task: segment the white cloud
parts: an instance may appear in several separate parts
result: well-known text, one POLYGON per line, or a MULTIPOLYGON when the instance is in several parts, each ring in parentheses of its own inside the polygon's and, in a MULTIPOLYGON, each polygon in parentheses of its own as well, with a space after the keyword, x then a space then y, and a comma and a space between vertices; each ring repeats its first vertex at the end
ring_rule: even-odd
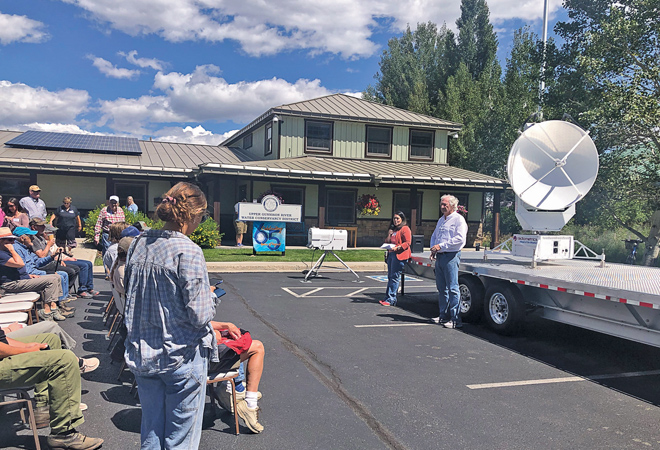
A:
POLYGON ((92 132, 81 128, 77 125, 64 123, 39 123, 36 122, 32 123, 17 125, 12 127, 12 131, 25 131, 32 130, 37 131, 66 133, 90 135, 106 135, 106 133, 92 132))
POLYGON ((0 44, 7 45, 13 42, 17 42, 36 43, 44 41, 48 39, 48 34, 44 31, 45 25, 41 22, 31 19, 26 16, 12 15, 0 13, 0 44))
POLYGON ((248 122, 274 106, 301 101, 333 93, 320 85, 320 79, 312 80, 300 79, 293 83, 277 78, 249 82, 243 81, 233 84, 220 77, 213 76, 220 71, 215 65, 198 66, 193 73, 189 74, 157 72, 153 87, 164 94, 156 96, 145 96, 135 99, 122 98, 110 101, 101 101, 100 109, 103 115, 99 125, 107 125, 116 130, 133 133, 148 134, 147 128, 149 123, 190 122, 200 122, 211 121, 220 123, 231 120, 237 123, 248 122))
POLYGON ((171 142, 196 144, 211 145, 216 146, 236 133, 239 130, 234 130, 219 134, 215 134, 199 125, 195 127, 187 126, 185 128, 175 127, 169 127, 156 131, 153 135, 156 140, 171 142))
MULTIPOLYGON (((168 0, 64 0, 88 11, 99 21, 131 35, 156 34, 171 42, 198 40, 220 42, 226 40, 236 40, 246 53, 253 56, 269 55, 289 50, 306 49, 313 54, 328 52, 351 58, 369 57, 376 53, 378 46, 371 38, 374 31, 380 27, 379 18, 390 24, 394 31, 402 31, 408 23, 414 28, 417 23, 432 22, 453 27, 460 14, 460 2, 428 0, 300 0, 279 0, 266 7, 263 0, 179 0, 175 2, 168 0)), ((527 20, 536 20, 542 17, 543 3, 536 0, 490 0, 488 4, 493 22, 516 18, 527 20)), ((554 13, 561 5, 561 0, 550 0, 550 11, 554 13)))
POLYGON ((103 74, 107 77, 121 79, 131 79, 135 78, 139 76, 140 72, 139 70, 132 70, 124 68, 119 68, 112 64, 111 62, 99 57, 92 55, 87 55, 87 58, 93 61, 93 66, 95 67, 103 74))
POLYGON ((77 117, 88 109, 89 94, 82 90, 66 89, 54 92, 40 87, 35 88, 21 83, 15 83, 0 80, 0 128, 10 128, 20 125, 31 123, 66 123, 75 122, 77 117))
POLYGON ((119 55, 125 57, 128 62, 142 68, 146 68, 148 67, 160 71, 164 69, 164 62, 154 58, 136 58, 137 52, 135 49, 127 53, 123 52, 118 52, 119 55))

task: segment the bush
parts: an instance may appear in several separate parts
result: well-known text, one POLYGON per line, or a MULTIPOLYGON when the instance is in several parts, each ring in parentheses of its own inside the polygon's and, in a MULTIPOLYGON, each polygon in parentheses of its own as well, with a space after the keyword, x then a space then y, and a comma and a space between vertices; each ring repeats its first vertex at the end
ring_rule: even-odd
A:
MULTIPOLYGON (((582 243, 598 254, 604 250, 606 257, 606 261, 612 262, 625 263, 626 258, 629 253, 625 248, 624 240, 632 238, 630 232, 623 228, 605 229, 600 227, 587 225, 581 226, 570 223, 559 234, 573 235, 575 239, 582 243)), ((637 251, 637 262, 641 261, 644 250, 644 244, 640 244, 637 251)))
MULTIPOLYGON (((94 210, 89 211, 87 217, 84 221, 83 227, 83 231, 87 242, 92 243, 94 242, 94 230, 100 211, 106 205, 102 204, 97 206, 94 210)), ((132 224, 139 221, 144 221, 148 227, 159 229, 163 227, 164 223, 160 220, 154 221, 145 214, 141 212, 135 213, 129 212, 125 207, 121 207, 124 211, 127 223, 132 224)))
POLYGON ((202 248, 214 248, 220 245, 221 240, 225 233, 219 233, 219 225, 212 219, 208 219, 203 223, 190 235, 190 239, 202 248))

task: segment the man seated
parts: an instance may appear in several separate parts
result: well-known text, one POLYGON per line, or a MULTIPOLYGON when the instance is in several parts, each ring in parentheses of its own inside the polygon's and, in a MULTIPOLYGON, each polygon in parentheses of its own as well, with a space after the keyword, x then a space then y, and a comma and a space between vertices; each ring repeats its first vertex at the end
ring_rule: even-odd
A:
POLYGON ((61 280, 59 275, 31 275, 27 273, 24 261, 14 248, 13 244, 16 238, 7 227, 0 227, 0 291, 6 293, 37 292, 41 295, 44 305, 41 316, 48 320, 65 320, 57 307, 58 297, 62 296, 61 280))
MULTIPOLYGON (((248 334, 244 336, 246 330, 241 330, 232 323, 210 321, 211 325, 215 333, 218 346, 219 362, 209 364, 209 374, 228 371, 239 361, 243 362, 247 360, 247 391, 241 394, 237 393, 237 400, 236 411, 251 431, 259 434, 265 428, 258 422, 259 416, 258 400, 261 396, 258 390, 260 381, 263 371, 263 366, 265 354, 265 350, 261 341, 251 339, 248 334)), ((219 392, 223 407, 231 406, 231 397, 227 398, 226 389, 219 392)), ((228 389, 232 389, 229 384, 228 389)))
MULTIPOLYGON (((15 322, 0 328, 8 337, 15 339, 47 333, 56 335, 59 339, 63 349, 73 350, 77 345, 76 341, 55 322, 46 320, 32 325, 28 325, 15 322)), ((99 359, 95 357, 87 358, 80 358, 79 356, 78 361, 81 374, 92 372, 97 369, 100 364, 99 359)))
POLYGON ((91 450, 99 448, 104 443, 102 439, 88 437, 76 431, 75 427, 80 425, 85 421, 81 410, 81 380, 77 357, 69 350, 62 350, 59 338, 53 334, 43 334, 16 339, 9 338, 0 329, 0 389, 35 385, 35 401, 37 406, 35 415, 39 425, 47 417, 52 432, 47 439, 50 449, 74 449, 91 450))
MULTIPOLYGON (((46 265, 53 261, 53 256, 48 256, 41 258, 37 257, 33 250, 32 241, 37 232, 25 227, 16 227, 12 232, 17 238, 15 245, 15 249, 25 263, 25 269, 29 275, 47 275, 47 272, 38 268, 46 265)), ((72 317, 76 309, 62 304, 69 299, 69 293, 68 286, 69 278, 66 272, 58 270, 54 273, 60 276, 61 280, 62 294, 59 298, 58 307, 60 314, 66 318, 72 317)), ((46 320, 45 314, 39 317, 46 320)))
POLYGON ((134 237, 139 235, 139 230, 137 233, 131 232, 125 233, 123 232, 131 226, 127 223, 122 221, 123 222, 117 222, 110 225, 108 235, 110 244, 105 252, 103 256, 103 264, 105 269, 106 275, 109 279, 111 269, 117 256, 118 246, 118 242, 124 237, 134 237))
MULTIPOLYGON (((38 218, 30 219, 30 229, 36 232, 32 239, 32 249, 39 258, 44 258, 52 255, 55 247, 55 240, 52 235, 53 231, 57 229, 46 224, 46 222, 38 218)), ((69 290, 73 290, 75 282, 81 269, 76 266, 70 266, 60 260, 59 263, 53 260, 37 267, 49 274, 53 274, 57 271, 61 271, 66 273, 68 277, 68 285, 66 286, 67 296, 69 290)), ((76 298, 72 297, 68 301, 76 298)))

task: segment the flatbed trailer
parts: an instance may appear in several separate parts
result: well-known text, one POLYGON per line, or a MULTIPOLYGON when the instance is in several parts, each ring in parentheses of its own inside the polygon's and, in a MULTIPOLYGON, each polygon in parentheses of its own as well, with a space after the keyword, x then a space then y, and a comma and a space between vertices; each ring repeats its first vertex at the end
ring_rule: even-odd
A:
MULTIPOLYGON (((477 322, 483 317, 492 329, 503 334, 514 334, 523 322, 526 314, 537 314, 547 319, 596 331, 650 345, 660 347, 660 268, 647 267, 578 259, 541 262, 533 265, 529 258, 516 257, 506 252, 488 252, 484 260, 485 252, 463 249, 459 269, 459 281, 461 292, 461 315, 466 322, 477 322)), ((435 279, 434 264, 428 251, 420 254, 414 254, 406 265, 405 273, 435 279)))

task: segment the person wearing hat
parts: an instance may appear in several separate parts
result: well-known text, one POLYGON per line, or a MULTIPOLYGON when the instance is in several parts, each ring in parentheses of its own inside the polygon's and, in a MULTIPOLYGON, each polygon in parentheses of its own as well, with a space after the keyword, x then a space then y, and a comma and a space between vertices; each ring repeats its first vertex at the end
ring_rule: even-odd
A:
POLYGON ((135 237, 124 237, 119 241, 118 246, 117 257, 110 272, 110 278, 116 291, 121 295, 125 295, 124 280, 125 267, 126 263, 128 250, 135 237))
MULTIPOLYGON (((41 219, 36 218, 30 220, 30 228, 37 233, 32 238, 32 251, 40 258, 45 258, 52 255, 54 242, 52 238, 52 233, 56 230, 41 219), (46 234, 51 235, 50 239, 46 234)), ((76 298, 73 294, 69 295, 69 291, 73 292, 75 281, 79 278, 80 267, 71 265, 70 266, 60 259, 59 262, 54 260, 47 263, 41 263, 37 268, 51 274, 57 271, 65 272, 68 276, 67 285, 62 287, 68 294, 62 301, 67 302, 76 298)))
POLYGON ((110 245, 103 256, 103 263, 107 279, 110 280, 110 271, 117 256, 118 243, 123 236, 121 235, 125 229, 129 227, 129 224, 125 222, 117 222, 110 225, 109 235, 110 245))
POLYGON ((42 199, 41 201, 40 194, 41 190, 38 185, 32 185, 29 189, 29 196, 25 197, 20 200, 20 204, 23 209, 28 215, 30 219, 34 218, 38 218, 45 219, 47 215, 46 205, 42 199))
POLYGON ((14 236, 8 227, 0 227, 0 292, 5 293, 37 292, 41 295, 44 305, 44 313, 53 317, 52 311, 57 308, 58 297, 62 296, 61 278, 57 275, 45 275, 41 276, 31 275, 27 272, 24 261, 14 247, 16 236, 14 236))
MULTIPOLYGON (((38 232, 25 227, 18 227, 14 229, 13 233, 17 238, 14 248, 24 261, 26 270, 29 275, 43 276, 48 274, 47 272, 38 268, 53 262, 53 257, 49 255, 41 258, 34 253, 32 239, 38 232)), ((68 299, 69 295, 69 277, 67 273, 61 270, 50 272, 59 275, 61 279, 62 294, 59 298, 58 308, 52 311, 53 320, 63 320, 74 315, 75 309, 63 305, 62 302, 68 299)), ((47 320, 50 318, 44 310, 39 310, 38 313, 40 319, 47 320)))
POLYGON ((119 222, 125 222, 125 214, 123 210, 119 205, 119 200, 118 196, 114 195, 109 197, 109 202, 107 206, 101 209, 94 229, 95 233, 94 239, 95 243, 101 247, 102 255, 106 252, 111 243, 109 239, 109 226, 114 223, 119 222))

